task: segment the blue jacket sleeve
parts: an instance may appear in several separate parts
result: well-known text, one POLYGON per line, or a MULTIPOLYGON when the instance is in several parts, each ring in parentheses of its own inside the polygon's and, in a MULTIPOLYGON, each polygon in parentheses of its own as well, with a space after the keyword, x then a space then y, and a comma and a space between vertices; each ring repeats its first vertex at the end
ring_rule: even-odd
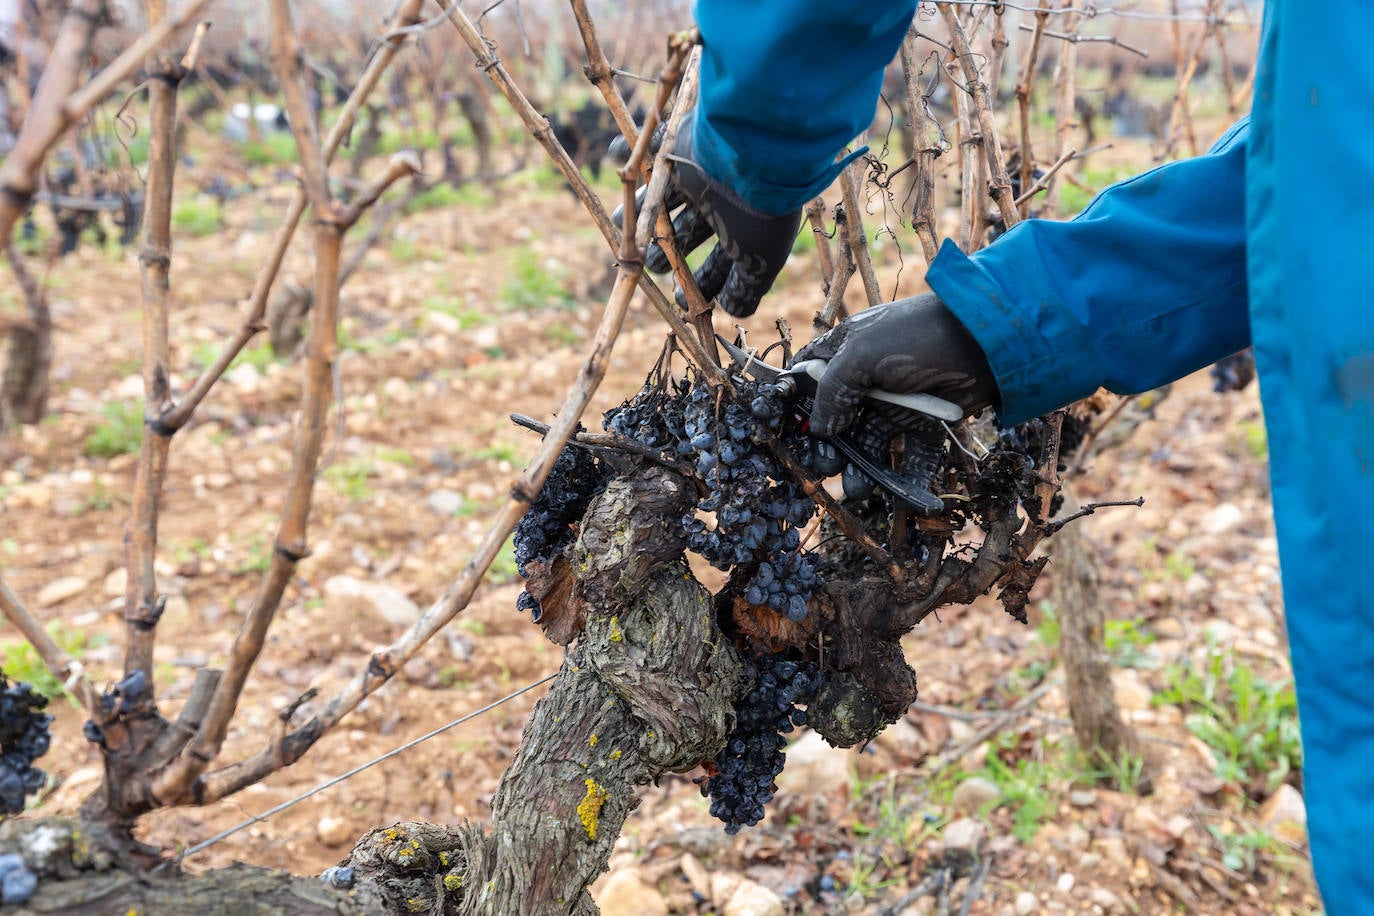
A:
POLYGON ((968 257, 948 240, 927 274, 927 282, 977 338, 997 379, 1002 401, 999 418, 1009 425, 1061 407, 1103 386, 1118 393, 1136 393, 1171 381, 1250 345, 1246 272, 1245 168, 1249 118, 1237 123, 1206 155, 1165 165, 1103 190, 1076 218, 1066 221, 1025 220, 984 250, 968 257))
POLYGON ((733 189, 748 204, 768 214, 794 212, 831 183, 842 167, 834 158, 872 120, 884 69, 895 53, 913 17, 916 0, 757 0, 745 4, 734 0, 696 0, 695 15, 703 39, 699 99, 693 123, 694 155, 707 174, 733 189))

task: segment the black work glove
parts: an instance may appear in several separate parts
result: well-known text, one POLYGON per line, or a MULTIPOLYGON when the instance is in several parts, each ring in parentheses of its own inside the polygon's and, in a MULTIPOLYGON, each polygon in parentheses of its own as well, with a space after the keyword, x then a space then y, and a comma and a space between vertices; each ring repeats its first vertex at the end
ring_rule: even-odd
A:
MULTIPOLYGON (((984 353, 970 333, 933 292, 870 308, 850 317, 802 349, 794 359, 824 359, 829 362, 819 381, 809 427, 814 436, 833 437, 848 428, 859 414, 865 392, 875 388, 897 393, 927 392, 955 403, 968 415, 994 403, 999 398, 995 380, 984 353)), ((895 412, 883 409, 881 413, 900 428, 888 430, 893 433, 928 425, 930 417, 911 411, 895 412)))
MULTIPOLYGON (((753 314, 788 259, 802 220, 802 210, 781 215, 764 214, 744 202, 732 189, 710 178, 694 159, 692 122, 689 116, 681 125, 670 158, 674 164, 671 185, 664 205, 670 210, 681 208, 673 220, 674 241, 684 257, 714 235, 718 243, 693 275, 706 301, 714 299, 729 314, 740 319, 753 314)), ((662 275, 672 270, 666 254, 658 244, 652 244, 646 253, 646 268, 662 275)), ((685 294, 678 290, 678 304, 686 308, 685 294)))

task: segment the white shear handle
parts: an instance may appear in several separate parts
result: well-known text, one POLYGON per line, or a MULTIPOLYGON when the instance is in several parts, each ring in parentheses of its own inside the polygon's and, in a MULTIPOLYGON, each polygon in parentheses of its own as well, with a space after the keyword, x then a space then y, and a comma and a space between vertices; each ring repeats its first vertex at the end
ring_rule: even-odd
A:
MULTIPOLYGON (((866 398, 893 404, 950 422, 957 422, 963 419, 964 413, 959 406, 945 399, 926 393, 896 393, 878 389, 871 389, 864 393, 866 398)), ((802 370, 810 377, 818 382, 826 369, 827 361, 813 358, 791 366, 792 371, 802 370)))

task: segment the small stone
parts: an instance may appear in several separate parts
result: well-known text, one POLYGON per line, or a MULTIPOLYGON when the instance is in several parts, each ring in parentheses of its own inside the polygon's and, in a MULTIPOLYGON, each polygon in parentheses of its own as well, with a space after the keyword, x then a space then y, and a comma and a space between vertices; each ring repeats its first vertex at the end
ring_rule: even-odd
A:
POLYGON ((262 376, 259 370, 253 364, 245 362, 234 367, 224 374, 224 378, 235 388, 242 392, 249 393, 255 391, 261 386, 262 376))
POLYGON ((1000 799, 1001 792, 998 786, 990 780, 979 777, 971 777, 961 782, 952 793, 951 806, 956 812, 968 814, 981 812, 987 806, 1000 799))
POLYGON ((1065 872, 1060 874, 1056 882, 1056 887, 1059 892, 1063 894, 1069 894, 1073 889, 1076 882, 1075 876, 1069 872, 1065 872))
POLYGON ((978 852, 979 846, 986 835, 986 829, 982 823, 972 818, 962 818, 947 825, 942 832, 941 839, 944 849, 948 853, 960 853, 973 856, 978 852))
POLYGON ((1096 887, 1091 890, 1089 897, 1090 902, 1100 907, 1107 913, 1119 912, 1125 909, 1119 896, 1107 888, 1096 887))
POLYGON ((785 909, 781 898, 769 888, 756 882, 746 879, 741 882, 722 908, 722 916, 783 916, 785 909))
POLYGON ((1079 823, 1072 823, 1064 830, 1064 839, 1067 846, 1071 849, 1077 851, 1082 851, 1087 849, 1091 841, 1091 833, 1079 823))
POLYGON ((1113 673, 1113 679, 1116 701, 1123 712, 1141 711, 1151 708, 1153 692, 1133 669, 1119 669, 1113 673))
POLYGON ((1220 534, 1225 533, 1241 524, 1246 518, 1244 511, 1234 504, 1227 502, 1218 505, 1204 515, 1201 520, 1201 528, 1209 534, 1220 534))
POLYGON ((1070 805, 1074 807, 1091 807, 1097 802, 1097 793, 1091 789, 1076 789, 1070 791, 1068 798, 1070 805))
POLYGON ((425 501, 427 508, 441 516, 450 517, 458 513, 466 503, 464 496, 456 491, 445 489, 437 489, 428 494, 425 501))
POLYGON ((323 590, 327 601, 342 603, 357 602, 369 611, 395 626, 408 626, 420 617, 422 611, 414 602, 398 589, 385 583, 364 581, 351 576, 339 575, 326 580, 323 590))
POLYGON ((51 506, 54 496, 52 487, 44 483, 38 482, 32 482, 15 487, 11 494, 11 498, 20 506, 27 506, 38 509, 45 509, 51 506))
POLYGON ((74 576, 66 576, 52 581, 40 590, 36 598, 38 606, 47 607, 55 605, 81 594, 87 589, 88 583, 84 579, 74 576))
POLYGON ((1185 628, 1182 622, 1172 617, 1160 617, 1153 621, 1151 627, 1156 637, 1160 639, 1182 639, 1185 635, 1185 628))
POLYGON ((1028 916, 1039 911, 1040 905, 1039 899, 1034 893, 1027 891, 1023 891, 1016 896, 1013 906, 1017 916, 1028 916))
POLYGON ((786 767, 777 779, 778 789, 803 797, 823 796, 847 790, 851 782, 853 766, 853 751, 833 748, 817 732, 808 732, 786 750, 786 767))
POLYGON ((1305 842, 1306 836, 1306 814, 1304 801, 1300 793, 1293 787, 1285 783, 1266 799, 1260 808, 1258 818, 1260 826, 1275 836, 1293 843, 1305 842))
POLYGON ((119 597, 125 594, 127 583, 127 568, 119 567, 110 572, 104 579, 102 587, 103 594, 110 597, 119 597))
POLYGON ((697 857, 689 852, 683 854, 680 866, 692 890, 703 898, 710 899, 711 891, 710 875, 697 857))
POLYGON ((636 867, 624 867, 612 871, 598 893, 594 895, 603 916, 666 916, 668 909, 663 896, 658 889, 646 881, 636 867))
POLYGON ((326 846, 333 847, 341 846, 352 838, 347 822, 344 819, 325 815, 317 824, 317 839, 326 846))
POLYGON ((1180 814, 1170 817, 1164 824, 1164 833, 1175 841, 1181 843, 1185 836, 1193 832, 1194 828, 1193 821, 1185 815, 1180 814))

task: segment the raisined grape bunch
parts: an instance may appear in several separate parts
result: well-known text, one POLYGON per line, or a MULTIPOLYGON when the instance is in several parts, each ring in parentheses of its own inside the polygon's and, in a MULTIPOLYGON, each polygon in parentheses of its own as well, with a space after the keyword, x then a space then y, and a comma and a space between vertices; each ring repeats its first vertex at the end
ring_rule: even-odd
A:
POLYGON ((41 712, 47 705, 47 698, 33 692, 29 684, 11 681, 0 672, 0 806, 5 814, 18 814, 24 810, 26 797, 38 791, 46 783, 46 774, 32 765, 33 761, 47 753, 50 746, 49 727, 53 716, 41 712))
POLYGON ((807 712, 797 707, 813 700, 818 685, 815 665, 792 660, 781 654, 763 656, 756 664, 758 674, 754 687, 736 703, 737 723, 725 747, 713 761, 716 772, 706 780, 702 792, 711 798, 710 813, 725 823, 726 832, 733 835, 743 826, 753 826, 763 818, 766 804, 771 800, 776 789, 775 779, 784 767, 785 734, 807 723, 807 712))

